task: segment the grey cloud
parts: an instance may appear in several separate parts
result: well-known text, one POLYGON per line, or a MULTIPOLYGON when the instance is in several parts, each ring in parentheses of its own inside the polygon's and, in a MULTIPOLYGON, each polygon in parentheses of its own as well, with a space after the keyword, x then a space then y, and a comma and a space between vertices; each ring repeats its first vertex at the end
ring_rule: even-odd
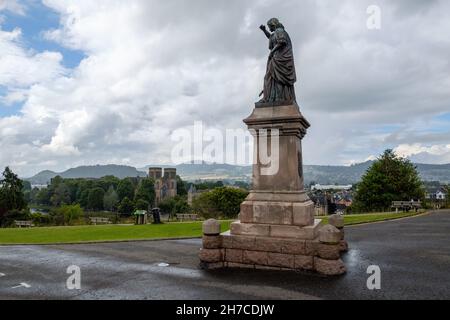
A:
POLYGON ((419 134, 415 132, 410 129, 407 130, 393 133, 386 137, 383 141, 387 144, 393 145, 421 143, 426 145, 431 144, 446 144, 450 143, 450 131, 439 133, 431 133, 419 134))
MULTIPOLYGON (((435 31, 450 26, 440 13, 450 11, 450 3, 446 1, 380 1, 383 25, 381 31, 369 31, 366 27, 366 8, 374 2, 368 0, 286 1, 264 0, 258 1, 207 1, 131 1, 137 8, 133 20, 122 26, 129 37, 136 37, 127 55, 112 56, 116 48, 102 47, 103 43, 94 46, 91 41, 73 41, 89 54, 78 70, 82 76, 69 81, 74 88, 61 93, 59 87, 68 88, 64 82, 32 95, 30 106, 44 105, 53 116, 35 129, 25 128, 31 124, 22 120, 19 132, 8 138, 0 137, 0 145, 9 148, 26 145, 37 139, 49 145, 62 119, 57 110, 87 108, 91 116, 79 135, 71 133, 72 127, 62 130, 62 139, 69 135, 80 152, 79 156, 55 156, 32 149, 24 151, 24 158, 38 154, 23 170, 33 174, 39 164, 57 158, 59 166, 119 162, 131 158, 132 164, 137 166, 170 160, 170 132, 199 120, 223 130, 227 128, 243 128, 242 119, 248 116, 261 88, 268 51, 268 42, 258 27, 274 16, 279 17, 290 34, 295 46, 298 77, 297 91, 302 111, 313 125, 304 143, 306 163, 331 164, 361 161, 385 148, 404 143, 444 144, 450 142, 445 133, 411 134, 413 125, 422 125, 448 108, 450 97, 450 65, 448 59, 450 39, 439 36, 435 31), (382 135, 375 130, 388 124, 400 125, 409 124, 382 135), (115 69, 122 76, 113 80, 115 69), (148 44, 154 38, 157 45, 148 44), (123 72, 124 65, 130 69, 123 72), (102 52, 95 52, 98 46, 102 52)), ((0 164, 7 163, 12 158, 0 158, 0 164)), ((50 0, 49 5, 58 1, 50 0)))

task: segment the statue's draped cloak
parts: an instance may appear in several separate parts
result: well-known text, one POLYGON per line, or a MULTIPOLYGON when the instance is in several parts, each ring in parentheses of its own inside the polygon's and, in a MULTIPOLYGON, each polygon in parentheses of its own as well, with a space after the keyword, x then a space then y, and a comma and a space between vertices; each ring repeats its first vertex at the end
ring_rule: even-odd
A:
POLYGON ((277 44, 281 45, 281 48, 274 52, 273 58, 268 60, 267 70, 264 83, 264 96, 263 101, 265 102, 296 101, 294 85, 297 79, 295 67, 293 50, 291 40, 287 32, 282 27, 278 27, 272 34, 270 38, 269 49, 272 50, 277 44))

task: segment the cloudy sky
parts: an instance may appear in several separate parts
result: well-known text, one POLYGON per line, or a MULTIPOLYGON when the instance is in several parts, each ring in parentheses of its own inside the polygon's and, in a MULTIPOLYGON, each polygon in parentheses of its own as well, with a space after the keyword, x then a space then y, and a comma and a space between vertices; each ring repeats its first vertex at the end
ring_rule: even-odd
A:
POLYGON ((123 0, 0 0, 0 168, 9 165, 22 176, 30 176, 44 169, 61 171, 74 166, 111 163, 138 166, 169 163, 173 143, 170 138, 172 131, 200 121, 207 127, 221 129, 243 128, 242 119, 249 115, 261 89, 268 52, 267 40, 257 27, 273 16, 280 18, 294 42, 298 77, 297 94, 301 110, 313 125, 304 141, 304 157, 307 164, 349 164, 373 158, 387 148, 393 148, 400 154, 422 163, 450 163, 450 18, 450 2, 446 0, 340 0, 256 0, 252 1, 232 0, 167 0, 123 0), (376 4, 381 10, 381 30, 367 29, 367 7, 376 4))

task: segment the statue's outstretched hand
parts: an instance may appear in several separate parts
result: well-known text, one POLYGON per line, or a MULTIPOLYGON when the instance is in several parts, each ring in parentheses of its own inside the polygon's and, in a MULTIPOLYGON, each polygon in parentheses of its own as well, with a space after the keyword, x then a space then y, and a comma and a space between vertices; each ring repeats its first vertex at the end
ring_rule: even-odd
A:
POLYGON ((265 32, 266 30, 267 32, 266 27, 265 25, 264 25, 262 25, 261 24, 260 29, 265 32))

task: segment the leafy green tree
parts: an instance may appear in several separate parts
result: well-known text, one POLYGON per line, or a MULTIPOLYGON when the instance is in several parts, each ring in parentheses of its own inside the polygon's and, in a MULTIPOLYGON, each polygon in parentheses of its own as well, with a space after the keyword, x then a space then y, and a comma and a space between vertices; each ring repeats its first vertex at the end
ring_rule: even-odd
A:
POLYGON ((36 196, 36 203, 42 205, 49 205, 52 203, 50 202, 51 196, 50 191, 48 188, 44 188, 39 190, 36 196))
POLYGON ((31 182, 24 180, 22 181, 23 185, 23 189, 21 189, 25 192, 26 191, 31 191, 32 189, 32 187, 31 182))
POLYGON ((89 194, 90 189, 96 188, 95 187, 93 181, 90 179, 77 179, 77 184, 78 186, 76 196, 76 201, 74 201, 78 203, 84 208, 86 208, 87 204, 88 192, 89 194))
POLYGON ((50 215, 54 222, 58 225, 73 225, 73 223, 79 219, 84 215, 84 212, 80 205, 64 205, 60 207, 51 211, 50 215))
POLYGON ((155 199, 155 195, 154 182, 152 179, 146 178, 141 180, 138 187, 136 191, 135 200, 137 205, 138 200, 142 200, 148 203, 149 204, 153 204, 155 199))
POLYGON ((51 193, 52 194, 53 194, 55 190, 60 184, 64 182, 63 178, 61 176, 57 176, 53 178, 52 178, 48 187, 51 193))
POLYGON ((120 181, 120 179, 114 176, 106 176, 101 178, 96 181, 98 187, 104 188, 105 192, 112 186, 116 191, 120 181))
POLYGON ((159 208, 160 208, 162 212, 171 214, 184 213, 189 213, 191 209, 187 202, 187 201, 186 197, 182 196, 177 196, 175 197, 166 199, 159 204, 159 208))
POLYGON ((79 200, 78 201, 81 207, 86 208, 88 208, 88 201, 90 190, 88 189, 86 189, 81 191, 79 200))
POLYGON ((177 175, 176 177, 177 187, 177 195, 182 196, 187 195, 188 191, 188 185, 185 181, 181 179, 181 177, 177 175))
POLYGON ((227 187, 220 187, 211 191, 213 195, 213 198, 219 211, 225 216, 223 217, 231 218, 235 218, 239 214, 240 210, 240 204, 244 201, 248 194, 248 192, 240 189, 227 187))
POLYGON ((114 211, 117 209, 119 202, 119 198, 117 193, 112 185, 111 185, 108 190, 105 194, 103 199, 103 203, 104 209, 110 211, 114 211))
POLYGON ((235 181, 234 184, 234 186, 245 190, 249 190, 250 188, 250 184, 248 182, 242 181, 235 181))
POLYGON ((385 210, 390 208, 392 201, 397 201, 424 200, 425 191, 416 168, 409 160, 399 157, 391 150, 386 150, 380 158, 376 160, 363 177, 361 182, 357 186, 353 209, 360 212, 369 211, 385 210))
POLYGON ((126 178, 126 179, 121 180, 118 185, 117 191, 119 198, 120 201, 122 202, 124 198, 128 197, 128 200, 133 199, 134 199, 134 193, 135 191, 133 183, 130 179, 126 178))
POLYGON ((211 190, 217 188, 224 187, 224 183, 221 181, 201 181, 194 184, 197 190, 211 190))
POLYGON ((64 182, 59 182, 55 187, 50 201, 54 207, 58 206, 71 204, 70 190, 64 182))
POLYGON ((70 199, 69 203, 77 203, 78 201, 77 197, 80 183, 80 179, 64 179, 64 184, 67 186, 70 199))
POLYGON ((219 187, 207 192, 203 193, 198 197, 193 200, 193 206, 194 212, 197 212, 206 218, 214 217, 217 218, 235 218, 239 214, 240 208, 240 204, 244 201, 248 194, 247 191, 241 189, 226 187, 219 187))
POLYGON ((30 203, 32 203, 37 204, 38 202, 37 201, 37 197, 40 191, 40 190, 36 187, 32 189, 30 193, 30 203))
POLYGON ((31 204, 31 191, 27 190, 22 192, 24 193, 23 194, 25 203, 29 204, 30 202, 31 204))
POLYGON ((88 202, 87 206, 89 209, 96 210, 103 210, 103 202, 105 194, 104 190, 102 188, 98 187, 89 191, 88 198, 88 202))
POLYGON ((121 202, 119 208, 119 212, 125 214, 132 214, 134 210, 135 209, 132 201, 127 197, 125 197, 121 202))
POLYGON ((3 173, 3 179, 0 180, 0 220, 8 211, 17 210, 22 210, 26 208, 26 203, 24 198, 23 189, 23 182, 19 179, 17 175, 12 172, 9 167, 6 167, 3 173))
POLYGON ((193 199, 192 204, 192 208, 193 212, 201 216, 206 219, 213 218, 219 218, 221 213, 220 212, 216 205, 214 197, 212 192, 205 192, 200 194, 200 195, 193 199))
POLYGON ((26 209, 18 210, 14 209, 7 212, 2 216, 0 216, 0 226, 5 227, 13 227, 14 225, 14 221, 18 220, 22 221, 30 219, 31 215, 29 208, 24 208, 26 209))
POLYGON ((138 210, 148 210, 149 208, 149 202, 145 201, 147 200, 140 199, 136 201, 135 208, 138 210))

